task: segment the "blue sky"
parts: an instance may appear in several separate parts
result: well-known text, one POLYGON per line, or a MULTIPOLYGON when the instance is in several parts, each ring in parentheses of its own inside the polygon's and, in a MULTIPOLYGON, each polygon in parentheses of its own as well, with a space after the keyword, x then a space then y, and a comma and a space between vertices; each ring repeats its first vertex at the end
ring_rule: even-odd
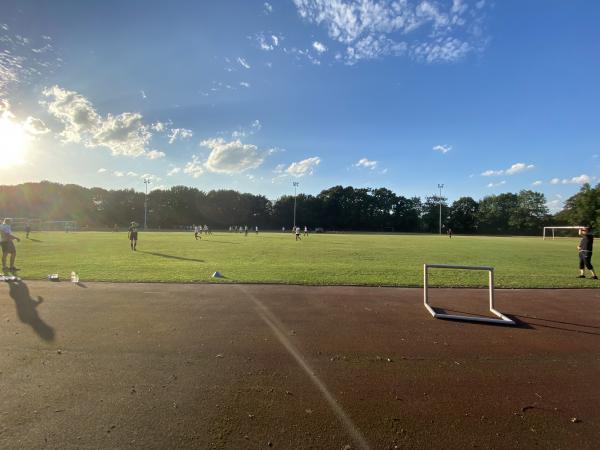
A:
POLYGON ((594 2, 455 0, 324 0, 185 2, 2 1, 0 25, 0 184, 47 180, 84 185, 144 190, 143 178, 150 178, 153 188, 184 184, 204 190, 228 188, 265 195, 272 199, 293 192, 292 181, 300 182, 300 191, 313 194, 337 184, 359 187, 386 187, 404 196, 431 196, 442 182, 449 201, 468 195, 478 199, 485 195, 531 189, 545 193, 551 210, 555 210, 585 182, 598 183, 600 163, 600 89, 600 30, 597 26, 600 5, 594 2))

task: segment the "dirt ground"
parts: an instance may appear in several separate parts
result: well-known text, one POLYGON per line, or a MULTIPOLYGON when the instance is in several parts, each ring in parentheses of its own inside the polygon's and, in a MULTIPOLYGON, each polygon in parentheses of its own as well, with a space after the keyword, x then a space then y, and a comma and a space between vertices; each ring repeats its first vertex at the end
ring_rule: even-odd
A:
MULTIPOLYGON (((421 289, 255 285, 63 283, 28 282, 0 284, 0 448, 91 448, 324 449, 397 448, 598 449, 600 437, 600 290, 496 290, 496 308, 519 322, 515 327, 433 319, 423 306, 421 289)), ((456 312, 486 315, 487 292, 475 289, 431 289, 430 302, 437 307, 456 312)))

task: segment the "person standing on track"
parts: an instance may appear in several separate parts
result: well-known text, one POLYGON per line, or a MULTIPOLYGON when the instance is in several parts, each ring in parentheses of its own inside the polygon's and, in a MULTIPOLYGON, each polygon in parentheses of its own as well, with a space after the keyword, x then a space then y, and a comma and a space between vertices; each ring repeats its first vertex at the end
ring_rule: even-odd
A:
POLYGON ((582 238, 577 248, 579 253, 579 262, 580 274, 578 278, 585 278, 584 272, 584 268, 586 268, 590 271, 592 275, 592 279, 598 279, 596 274, 591 263, 592 254, 593 246, 593 235, 590 228, 588 226, 579 229, 579 234, 582 238))
POLYGON ((130 241, 131 250, 136 251, 138 236, 138 224, 134 221, 132 221, 128 230, 128 237, 130 241))
POLYGON ((2 250, 2 268, 3 272, 9 272, 13 273, 19 270, 15 265, 16 251, 13 240, 20 242, 20 239, 12 234, 11 224, 13 219, 5 218, 0 226, 0 246, 2 250), (10 267, 6 266, 6 260, 8 255, 10 255, 10 267))

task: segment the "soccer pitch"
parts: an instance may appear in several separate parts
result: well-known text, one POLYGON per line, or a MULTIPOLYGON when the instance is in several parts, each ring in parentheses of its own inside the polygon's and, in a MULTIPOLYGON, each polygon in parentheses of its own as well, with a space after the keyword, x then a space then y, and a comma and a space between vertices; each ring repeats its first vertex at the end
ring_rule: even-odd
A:
MULTIPOLYGON (((29 240, 20 232, 21 242, 17 243, 19 275, 26 280, 41 279, 58 272, 62 280, 68 278, 71 271, 77 271, 83 284, 87 281, 224 282, 327 285, 422 286, 423 263, 467 265, 487 265, 495 267, 495 287, 512 288, 547 288, 600 287, 596 280, 578 278, 577 238, 569 238, 543 241, 540 237, 505 237, 457 236, 452 238, 436 235, 366 234, 312 234, 297 242, 291 233, 276 232, 244 235, 239 233, 217 232, 196 241, 192 232, 148 232, 140 231, 137 253, 130 250, 126 232, 34 232, 29 240), (218 280, 210 277, 217 270, 225 277, 218 280)), ((487 284, 487 273, 477 271, 433 270, 430 277, 431 286, 481 287, 487 284)))

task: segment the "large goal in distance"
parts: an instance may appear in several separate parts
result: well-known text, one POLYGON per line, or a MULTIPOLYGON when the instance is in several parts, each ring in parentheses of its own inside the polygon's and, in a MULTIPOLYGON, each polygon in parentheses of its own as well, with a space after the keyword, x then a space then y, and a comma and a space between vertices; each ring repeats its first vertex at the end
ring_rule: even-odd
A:
POLYGON ((580 226, 549 226, 547 227, 543 227, 543 239, 545 240, 546 238, 547 230, 551 230, 552 234, 552 239, 555 239, 555 230, 565 229, 568 230, 578 230, 584 227, 580 226))

